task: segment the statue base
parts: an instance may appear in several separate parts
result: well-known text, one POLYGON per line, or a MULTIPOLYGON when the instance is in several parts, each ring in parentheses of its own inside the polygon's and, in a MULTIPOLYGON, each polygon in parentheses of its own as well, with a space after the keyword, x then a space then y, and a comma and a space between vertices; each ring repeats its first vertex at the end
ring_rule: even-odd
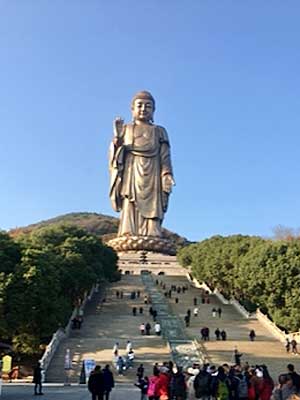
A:
POLYGON ((176 249, 174 245, 171 241, 166 238, 162 237, 150 236, 131 236, 123 236, 117 237, 108 241, 107 245, 111 247, 118 252, 134 252, 145 251, 164 254, 171 255, 176 255, 176 249))

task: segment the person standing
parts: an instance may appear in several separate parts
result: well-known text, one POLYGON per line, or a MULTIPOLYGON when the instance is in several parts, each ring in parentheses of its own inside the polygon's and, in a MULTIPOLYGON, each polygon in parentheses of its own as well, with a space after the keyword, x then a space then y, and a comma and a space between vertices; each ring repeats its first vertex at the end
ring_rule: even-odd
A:
POLYGON ((132 343, 129 339, 127 342, 126 349, 126 351, 128 354, 131 349, 132 351, 132 343))
POLYGON ((142 335, 144 335, 145 331, 145 324, 144 323, 140 324, 140 328, 139 326, 141 334, 142 335))
POLYGON ((123 375, 123 370, 126 369, 123 357, 122 356, 118 356, 116 363, 116 367, 119 375, 123 375))
POLYGON ((33 378, 33 383, 35 384, 34 389, 34 395, 43 395, 42 390, 42 369, 40 363, 39 361, 34 369, 33 378))
POLYGON ((226 334, 225 330, 222 330, 220 334, 223 341, 226 341, 227 337, 227 332, 226 334))
POLYGON ((182 371, 181 367, 177 367, 176 364, 173 368, 171 375, 170 384, 170 398, 173 399, 178 400, 182 400, 186 399, 186 390, 187 388, 184 375, 182 371))
POLYGON ((133 363, 135 356, 133 349, 130 349, 126 357, 126 366, 127 370, 129 368, 133 368, 133 363))
POLYGON ((292 351, 293 354, 298 354, 297 345, 297 340, 296 342, 295 337, 293 337, 293 338, 290 343, 291 343, 292 351))
POLYGON ((161 327, 159 322, 156 322, 154 328, 156 335, 159 336, 161 335, 161 327))
POLYGON ((113 374, 110 369, 109 365, 107 364, 103 370, 104 391, 104 394, 105 400, 109 400, 110 393, 112 389, 113 387, 114 389, 114 379, 113 374))
POLYGON ((190 318, 188 314, 184 317, 185 325, 187 327, 189 327, 190 322, 190 318))
POLYGON ((157 383, 159 379, 159 375, 160 373, 158 368, 157 368, 153 370, 153 375, 149 376, 148 382, 148 386, 147 395, 149 400, 158 400, 159 398, 157 392, 158 392, 157 383))
POLYGON ((216 340, 220 340, 220 336, 221 332, 218 327, 215 331, 216 340))
POLYGON ((217 310, 217 311, 219 318, 221 318, 222 312, 222 310, 220 306, 217 310))
POLYGON ((170 378, 169 369, 164 366, 160 368, 160 371, 158 379, 155 384, 155 396, 159 399, 169 400, 169 392, 170 378))
POLYGON ((207 370, 205 366, 204 366, 196 376, 193 383, 195 392, 195 396, 197 399, 201 399, 206 400, 210 399, 211 393, 211 384, 212 378, 210 374, 207 370))
POLYGON ((138 379, 139 382, 143 377, 144 375, 144 368, 143 364, 140 364, 138 368, 137 369, 136 375, 138 379))
POLYGON ((199 312, 198 307, 195 307, 193 311, 194 317, 197 317, 198 315, 198 310, 199 312))
POLYGON ((238 351, 237 347, 235 347, 234 352, 234 361, 236 365, 240 366, 241 364, 241 358, 243 354, 238 351))
POLYGON ((256 336, 256 334, 254 330, 252 329, 249 334, 249 337, 250 341, 254 341, 256 336))
POLYGON ((296 388, 293 384, 293 382, 292 378, 290 374, 280 374, 278 378, 278 382, 279 382, 278 386, 273 390, 272 399, 273 400, 286 400, 291 397, 291 396, 297 392, 296 388))
POLYGON ((88 390, 91 392, 92 396, 92 400, 103 400, 104 387, 104 383, 103 374, 99 365, 97 365, 90 375, 88 382, 88 390))
POLYGON ((145 326, 146 334, 146 335, 150 335, 151 326, 149 322, 147 322, 145 326))
POLYGON ((147 400, 147 395, 149 383, 148 377, 146 376, 142 378, 134 385, 137 386, 141 391, 141 400, 147 400))
POLYGON ((289 338, 286 338, 285 349, 286 347, 286 352, 289 353, 290 351, 290 344, 291 346, 289 338))
POLYGON ((296 373, 295 368, 293 364, 288 364, 287 367, 287 371, 288 373, 291 377, 293 381, 293 384, 296 388, 298 393, 300 390, 300 375, 296 373))
POLYGON ((119 346, 119 342, 116 342, 113 347, 113 354, 117 354, 116 353, 118 354, 119 346))

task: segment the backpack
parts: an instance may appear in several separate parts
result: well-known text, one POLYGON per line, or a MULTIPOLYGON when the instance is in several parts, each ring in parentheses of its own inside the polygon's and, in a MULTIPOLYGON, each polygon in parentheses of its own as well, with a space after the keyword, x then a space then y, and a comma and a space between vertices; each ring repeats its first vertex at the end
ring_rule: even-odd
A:
POLYGON ((242 376, 242 378, 238 378, 237 376, 238 382, 238 389, 237 387, 238 396, 240 399, 244 399, 248 398, 248 385, 247 380, 245 376, 242 376))
POLYGON ((204 396, 209 396, 210 394, 210 382, 211 378, 209 373, 205 373, 201 372, 197 375, 196 376, 194 382, 194 386, 196 398, 200 398, 204 396))
POLYGON ((225 381, 223 381, 219 380, 218 385, 216 399, 219 400, 228 400, 229 398, 229 390, 227 385, 225 381))

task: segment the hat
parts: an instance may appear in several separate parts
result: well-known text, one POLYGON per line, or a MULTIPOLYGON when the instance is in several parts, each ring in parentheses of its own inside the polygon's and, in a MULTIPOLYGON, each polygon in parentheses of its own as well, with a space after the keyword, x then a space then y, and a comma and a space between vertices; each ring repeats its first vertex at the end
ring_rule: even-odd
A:
POLYGON ((190 375, 194 375, 195 376, 199 374, 200 370, 198 368, 194 368, 190 367, 187 369, 187 373, 190 375))
POLYGON ((256 369, 255 373, 256 371, 256 375, 258 378, 262 378, 263 376, 263 372, 261 370, 257 369, 256 369))

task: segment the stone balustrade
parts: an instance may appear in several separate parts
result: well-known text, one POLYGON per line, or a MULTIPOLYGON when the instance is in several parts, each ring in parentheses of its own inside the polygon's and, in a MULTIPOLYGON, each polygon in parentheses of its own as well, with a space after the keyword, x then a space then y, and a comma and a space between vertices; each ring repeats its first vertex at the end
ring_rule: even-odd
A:
POLYGON ((87 302, 91 299, 94 294, 98 289, 98 284, 93 286, 89 294, 85 296, 84 300, 79 308, 75 307, 69 320, 65 328, 59 328, 53 335, 51 340, 47 346, 43 355, 40 360, 43 376, 43 381, 45 380, 45 376, 48 368, 53 357, 60 343, 70 335, 72 325, 72 321, 78 314, 81 309, 83 312, 87 302))

